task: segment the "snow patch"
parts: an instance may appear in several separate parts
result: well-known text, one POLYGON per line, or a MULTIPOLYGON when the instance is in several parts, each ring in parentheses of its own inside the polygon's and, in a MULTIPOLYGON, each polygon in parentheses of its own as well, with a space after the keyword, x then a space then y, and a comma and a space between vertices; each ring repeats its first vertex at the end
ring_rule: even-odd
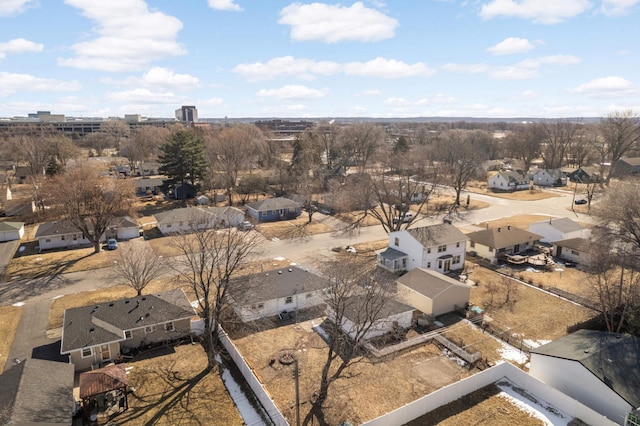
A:
POLYGON ((19 302, 12 304, 12 306, 20 307, 25 305, 25 302, 19 302))
POLYGON ((516 385, 510 381, 504 379, 496 383, 496 384, 501 391, 498 396, 507 400, 531 416, 538 419, 543 422, 545 426, 567 426, 573 417, 531 394, 516 385))
POLYGON ((551 342, 551 340, 538 340, 524 339, 523 342, 528 346, 531 348, 536 348, 543 345, 551 342))
POLYGON ((329 341, 329 336, 325 330, 320 326, 318 325, 311 326, 313 327, 311 328, 317 333, 327 342, 329 341))
POLYGON ((527 355, 523 352, 501 341, 499 341, 501 348, 497 350, 503 359, 507 360, 512 361, 520 365, 524 364, 529 361, 527 355))
POLYGON ((284 261, 285 259, 285 257, 280 256, 278 257, 273 258, 273 260, 278 261, 284 261))
MULTIPOLYGON (((245 425, 264 425, 264 421, 259 413, 256 409, 249 401, 237 382, 235 380, 228 369, 221 366, 223 369, 221 377, 243 420, 245 425)), ((217 355, 216 359, 220 364, 221 360, 217 355)))

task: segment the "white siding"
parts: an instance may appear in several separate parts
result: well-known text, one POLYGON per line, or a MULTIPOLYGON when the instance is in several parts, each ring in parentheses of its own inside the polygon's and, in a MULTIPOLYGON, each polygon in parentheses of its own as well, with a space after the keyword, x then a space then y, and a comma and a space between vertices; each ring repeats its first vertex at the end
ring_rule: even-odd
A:
POLYGON ((489 260, 493 263, 496 263, 497 259, 496 258, 496 250, 489 251, 492 250, 487 246, 475 242, 475 246, 472 246, 470 241, 468 248, 470 252, 472 251, 476 253, 476 255, 482 258, 489 260))
POLYGON ((500 174, 496 174, 488 179, 488 184, 489 188, 493 188, 503 190, 508 190, 510 189, 507 180, 503 178, 500 174))
POLYGON ((590 233, 589 229, 584 229, 568 232, 562 232, 548 222, 531 223, 528 228, 529 231, 544 236, 539 240, 542 242, 549 243, 562 240, 576 238, 588 238, 590 233))
POLYGON ((45 250, 57 248, 70 248, 91 245, 92 243, 90 240, 83 237, 82 233, 79 232, 74 234, 61 235, 46 237, 39 237, 39 250, 45 250))
POLYGON ((0 242, 3 242, 16 240, 20 240, 24 234, 24 226, 23 226, 18 230, 17 230, 0 231, 0 242))
POLYGON ((119 228, 117 229, 116 234, 118 239, 121 240, 127 240, 139 237, 140 233, 139 228, 136 226, 137 227, 119 228))
POLYGON ((438 258, 447 255, 460 256, 460 262, 456 264, 451 263, 450 270, 462 269, 464 266, 466 241, 461 241, 448 244, 444 252, 438 252, 438 246, 429 247, 425 247, 408 232, 404 230, 389 233, 389 242, 388 247, 398 250, 407 254, 407 261, 406 270, 409 271, 418 267, 433 270, 439 272, 445 272, 444 267, 439 269, 438 258), (394 245, 397 238, 399 245, 394 245))
POLYGON ((291 298, 291 303, 286 303, 287 297, 253 303, 249 306, 238 306, 234 303, 234 309, 239 316, 246 322, 256 320, 262 318, 276 315, 284 311, 291 312, 298 310, 320 305, 324 302, 322 295, 322 290, 308 292, 290 296, 291 298))

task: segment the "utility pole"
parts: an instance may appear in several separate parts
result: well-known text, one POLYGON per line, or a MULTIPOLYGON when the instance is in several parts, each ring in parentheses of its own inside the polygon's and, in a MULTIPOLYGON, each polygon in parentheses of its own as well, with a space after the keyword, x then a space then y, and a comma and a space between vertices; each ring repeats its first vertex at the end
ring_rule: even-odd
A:
POLYGON ((299 367, 298 360, 296 357, 294 360, 294 370, 295 388, 296 420, 296 426, 300 426, 300 411, 299 382, 299 367))

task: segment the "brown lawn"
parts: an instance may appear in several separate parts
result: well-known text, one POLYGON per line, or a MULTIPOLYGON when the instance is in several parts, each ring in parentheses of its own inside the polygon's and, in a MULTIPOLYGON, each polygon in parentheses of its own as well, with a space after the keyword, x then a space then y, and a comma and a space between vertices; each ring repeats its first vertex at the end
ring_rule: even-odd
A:
MULTIPOLYGON (((439 349, 432 344, 427 344, 383 362, 372 363, 364 361, 350 367, 351 377, 338 380, 331 386, 324 410, 326 424, 337 424, 344 420, 357 424, 372 419, 469 375, 468 371, 445 357, 439 349)), ((308 414, 309 401, 317 387, 327 349, 324 339, 310 329, 313 324, 321 324, 322 318, 303 323, 286 326, 253 334, 235 341, 237 346, 291 424, 295 424, 294 383, 292 377, 292 366, 285 366, 277 362, 271 364, 271 359, 279 359, 280 354, 286 351, 298 357, 300 366, 300 384, 301 418, 308 414)))
POLYGON ((538 222, 549 219, 550 216, 534 214, 523 214, 494 220, 480 223, 476 224, 476 226, 485 227, 495 228, 500 227, 505 227, 509 225, 513 226, 518 228, 527 230, 529 225, 532 223, 538 222))
POLYGON ((473 353, 480 351, 482 358, 493 364, 503 359, 501 354, 497 351, 503 347, 498 341, 477 327, 475 327, 466 322, 459 322, 447 328, 443 335, 445 337, 456 345, 465 348, 466 352, 473 353))
POLYGON ((519 283, 514 286, 516 290, 511 296, 512 303, 504 306, 505 296, 504 288, 500 288, 494 295, 494 304, 490 305, 491 293, 487 288, 489 282, 500 283, 503 278, 500 274, 477 265, 470 274, 470 279, 479 284, 471 290, 470 302, 484 308, 486 312, 495 322, 498 327, 511 330, 512 334, 526 339, 537 340, 554 340, 567 334, 567 327, 587 320, 596 316, 596 312, 554 296, 535 288, 519 283))
POLYGON ((550 270, 543 270, 539 272, 517 271, 513 273, 515 277, 535 286, 546 288, 555 287, 588 299, 597 300, 594 293, 593 286, 591 282, 591 274, 575 268, 569 268, 559 265, 550 270))
POLYGON ((129 409, 108 419, 101 419, 100 424, 158 425, 198 424, 203 425, 242 425, 243 421, 224 385, 217 370, 206 371, 207 359, 200 344, 176 346, 172 353, 129 363, 126 367, 132 367, 129 374, 129 385, 135 387, 135 393, 129 395, 129 409))
POLYGON ((11 306, 2 306, 0 309, 0 372, 4 370, 5 364, 9 355, 9 352, 13 344, 15 336, 21 317, 23 311, 21 307, 11 306))
POLYGON ((473 193, 484 194, 506 199, 526 201, 531 201, 555 197, 559 197, 560 195, 556 193, 537 188, 533 190, 523 190, 512 192, 504 192, 494 191, 488 188, 488 184, 487 181, 473 181, 468 184, 466 190, 473 193))
POLYGON ((279 239, 290 239, 303 238, 317 234, 332 232, 333 230, 329 225, 315 220, 308 222, 308 214, 304 213, 294 220, 281 221, 261 223, 254 228, 268 239, 278 238, 279 239))

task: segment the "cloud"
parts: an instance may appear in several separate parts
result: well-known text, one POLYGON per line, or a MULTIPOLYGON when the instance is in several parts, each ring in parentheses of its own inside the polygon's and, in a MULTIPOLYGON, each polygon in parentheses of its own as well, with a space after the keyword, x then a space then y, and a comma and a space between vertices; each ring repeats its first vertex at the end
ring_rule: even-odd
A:
POLYGON ((548 24, 555 24, 578 15, 589 9, 593 5, 587 0, 566 0, 562 1, 554 0, 492 0, 488 3, 483 4, 480 15, 483 19, 490 19, 501 16, 510 17, 515 17, 530 20, 537 23, 548 24))
POLYGON ((448 63, 441 66, 441 69, 452 72, 460 73, 473 74, 485 73, 490 70, 490 66, 486 64, 460 64, 448 63))
POLYGON ((509 37, 497 44, 486 50, 494 55, 507 55, 527 52, 535 48, 533 44, 526 39, 514 37, 509 37))
POLYGON ((298 41, 321 41, 327 43, 334 43, 344 41, 352 41, 369 42, 389 39, 395 36, 394 30, 398 25, 398 21, 376 10, 364 6, 362 2, 357 2, 349 7, 338 5, 330 5, 322 3, 312 3, 308 4, 294 3, 282 9, 278 23, 291 26, 291 39, 298 41))
POLYGON ((150 11, 147 4, 142 0, 110 0, 106 2, 97 2, 93 0, 65 0, 65 3, 82 11, 82 15, 95 22, 94 32, 98 35, 94 39, 74 44, 71 48, 76 54, 73 58, 58 58, 59 65, 85 69, 92 69, 106 71, 132 71, 142 69, 150 62, 172 56, 184 54, 185 50, 176 42, 177 34, 182 28, 182 23, 176 18, 157 11, 150 11))
POLYGON ((580 62, 580 58, 570 55, 553 55, 529 59, 519 62, 513 65, 503 66, 490 66, 486 64, 444 64, 441 68, 448 71, 461 73, 474 74, 483 73, 494 79, 503 80, 516 80, 531 79, 537 77, 539 73, 539 69, 544 65, 555 65, 559 66, 575 64, 580 62))
POLYGON ((121 102, 138 103, 151 104, 155 103, 162 104, 184 104, 185 98, 180 96, 178 96, 171 92, 161 92, 153 91, 147 88, 137 88, 135 89, 119 92, 113 92, 105 94, 105 98, 112 101, 121 102))
POLYGON ((145 72, 141 77, 133 76, 128 77, 121 80, 116 80, 109 78, 102 79, 104 83, 130 87, 163 88, 165 89, 170 88, 182 90, 192 90, 201 86, 201 82, 198 78, 188 74, 179 74, 169 69, 161 67, 154 67, 145 72))
POLYGON ((419 76, 432 76, 436 71, 429 68, 426 64, 419 62, 411 65, 404 62, 393 59, 388 59, 380 57, 367 62, 353 62, 343 65, 344 73, 348 75, 384 78, 388 79, 419 76))
POLYGON ((243 11, 243 8, 237 4, 235 4, 234 0, 208 0, 208 4, 210 8, 218 10, 235 11, 243 11))
POLYGON ((0 72, 0 96, 7 96, 22 91, 35 91, 39 92, 60 91, 78 91, 82 89, 81 83, 74 81, 66 81, 41 78, 26 74, 11 73, 5 72, 0 72))
POLYGON ((608 77, 598 78, 583 84, 571 90, 572 93, 582 94, 588 97, 599 98, 608 98, 634 96, 640 95, 640 87, 633 84, 624 78, 617 76, 610 76, 608 77))
POLYGON ((421 98, 414 101, 410 101, 403 97, 390 97, 385 100, 385 103, 390 105, 403 107, 408 106, 420 106, 442 104, 453 104, 457 103, 457 99, 454 97, 441 94, 437 94, 430 98, 421 98))
POLYGON ((22 38, 14 39, 4 43, 0 43, 0 59, 4 58, 7 53, 37 52, 42 52, 44 45, 27 40, 22 38))
POLYGON ((368 90, 364 90, 358 94, 361 96, 376 96, 382 94, 382 91, 378 89, 366 89, 368 90))
POLYGON ((328 89, 317 90, 300 85, 288 85, 278 89, 263 89, 258 92, 256 96, 272 98, 283 100, 304 99, 317 99, 326 97, 328 93, 328 89))
POLYGON ((0 3, 0 16, 10 16, 18 14, 23 12, 29 7, 35 3, 35 0, 2 0, 0 3))
POLYGON ((630 11, 634 6, 640 2, 640 0, 602 0, 601 12, 609 16, 623 15, 630 11))
POLYGON ((341 66, 337 62, 322 61, 318 61, 307 59, 297 59, 291 56, 272 58, 265 63, 259 62, 251 64, 240 64, 234 67, 232 71, 241 75, 251 81, 267 80, 282 76, 297 76, 298 78, 310 80, 316 77, 314 75, 333 75, 339 73, 341 66))

